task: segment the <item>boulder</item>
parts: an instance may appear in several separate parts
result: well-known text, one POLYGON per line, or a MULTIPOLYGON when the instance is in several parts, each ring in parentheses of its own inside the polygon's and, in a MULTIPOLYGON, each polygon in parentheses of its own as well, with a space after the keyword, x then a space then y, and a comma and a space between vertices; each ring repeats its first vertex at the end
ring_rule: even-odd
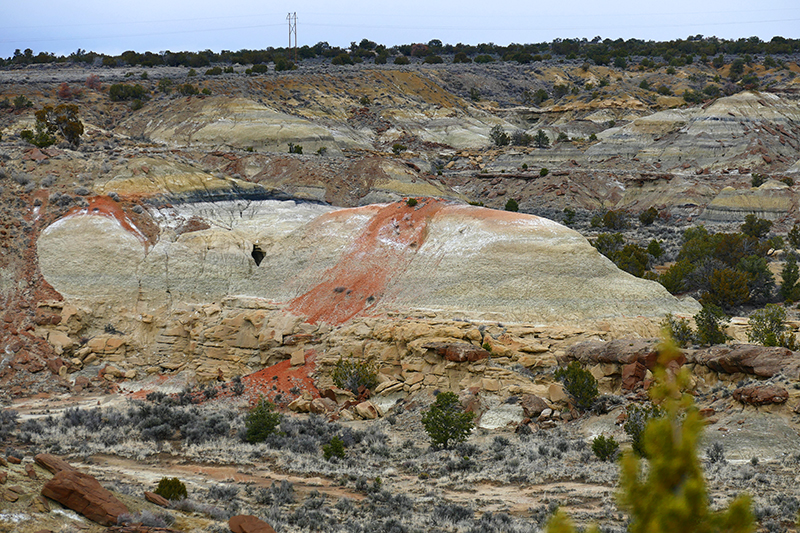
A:
POLYGON ((361 418, 366 419, 375 419, 379 417, 380 413, 377 407, 373 403, 369 401, 358 403, 355 407, 356 414, 358 414, 361 418))
POLYGON ((237 515, 232 517, 231 517, 228 524, 230 529, 233 533, 276 533, 272 526, 252 515, 237 515))
POLYGON ((622 388, 626 390, 633 390, 641 385, 647 373, 647 367, 638 361, 624 365, 622 369, 622 388))
POLYGON ((489 357, 489 352, 484 349, 468 343, 444 342, 430 342, 422 345, 423 348, 434 351, 436 354, 449 361, 458 362, 475 362, 489 357))
POLYGON ((728 374, 743 373, 766 378, 782 373, 793 379, 800 377, 800 354, 781 347, 766 347, 758 345, 742 344, 734 345, 720 345, 695 351, 689 355, 689 362, 703 365, 714 371, 728 374))
POLYGON ((110 526, 117 523, 118 516, 129 511, 126 506, 104 488, 100 484, 93 476, 73 470, 61 470, 53 478, 44 485, 41 492, 43 496, 53 499, 62 505, 83 515, 87 518, 102 525, 110 526))
POLYGON ((525 417, 533 419, 537 418, 544 410, 548 408, 548 405, 545 400, 535 395, 530 394, 526 394, 522 396, 520 403, 524 411, 525 417))
MULTIPOLYGON (((656 364, 658 357, 657 345, 661 343, 659 339, 618 339, 610 341, 603 341, 591 340, 575 344, 567 349, 566 354, 563 359, 567 362, 577 360, 585 365, 593 366, 599 363, 611 363, 625 365, 637 362, 642 364, 648 369, 652 370, 656 364)), ((686 360, 682 356, 677 362, 682 365, 686 360)))
POLYGON ((144 495, 146 500, 150 502, 165 508, 171 507, 170 501, 162 496, 153 492, 148 491, 144 491, 144 495))
POLYGON ((309 407, 309 412, 317 414, 326 414, 335 412, 338 408, 338 404, 334 401, 329 398, 326 397, 322 398, 315 398, 311 403, 309 407))
POLYGON ((54 455, 46 453, 37 454, 33 460, 43 468, 54 474, 56 474, 61 471, 72 471, 77 470, 65 461, 54 455))
POLYGON ((733 393, 734 398, 742 403, 756 406, 770 404, 781 404, 786 402, 789 396, 788 391, 782 387, 774 385, 749 385, 735 389, 733 393))
POLYGON ((294 412, 303 413, 309 412, 311 405, 312 400, 300 396, 288 404, 288 408, 294 412))

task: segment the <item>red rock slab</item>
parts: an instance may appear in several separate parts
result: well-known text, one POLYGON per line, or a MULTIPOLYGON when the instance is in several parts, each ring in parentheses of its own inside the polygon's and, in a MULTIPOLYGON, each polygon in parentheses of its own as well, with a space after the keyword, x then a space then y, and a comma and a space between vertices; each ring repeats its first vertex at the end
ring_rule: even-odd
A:
POLYGON ((252 515, 237 515, 229 519, 229 528, 234 533, 276 533, 272 526, 252 515))
POLYGON ((25 470, 26 474, 29 478, 34 480, 38 479, 38 475, 37 475, 35 470, 33 464, 26 464, 25 466, 25 470))
POLYGON ((73 471, 77 469, 75 468, 65 461, 54 455, 46 453, 37 454, 33 460, 43 468, 54 474, 64 470, 73 471))
POLYGON ((84 515, 87 518, 102 525, 110 526, 116 524, 119 515, 129 512, 127 507, 123 504, 107 490, 92 476, 81 472, 62 470, 46 483, 41 492, 43 496, 53 499, 62 505, 84 515))
POLYGON ((737 345, 722 345, 696 351, 690 355, 691 362, 703 365, 714 371, 732 374, 737 373, 743 373, 768 378, 781 373, 796 380, 800 375, 800 354, 781 347, 766 347, 758 345, 741 344, 737 345))
POLYGON ((7 459, 8 463, 19 465, 23 461, 19 458, 14 456, 8 456, 7 459))
MULTIPOLYGON (((593 365, 599 363, 611 363, 625 365, 637 362, 642 364, 648 369, 653 370, 658 360, 658 347, 661 339, 619 339, 606 342, 593 340, 578 343, 568 348, 564 363, 573 360, 577 360, 584 364, 593 365)), ((682 355, 677 363, 681 365, 686 361, 682 355)))
POLYGON ((145 491, 144 494, 146 500, 151 502, 162 507, 167 508, 171 507, 169 500, 153 492, 145 491))
POLYGON ((622 371, 622 388, 626 390, 633 390, 642 384, 648 368, 643 364, 637 361, 634 362, 623 366, 622 371))
POLYGON ((483 359, 488 358, 490 354, 487 350, 468 343, 428 342, 421 347, 434 351, 438 355, 449 361, 458 362, 474 362, 483 359))
POLYGON ((786 402, 789 396, 788 391, 782 387, 774 385, 749 385, 735 389, 733 395, 734 399, 743 403, 756 406, 770 404, 781 404, 786 402))

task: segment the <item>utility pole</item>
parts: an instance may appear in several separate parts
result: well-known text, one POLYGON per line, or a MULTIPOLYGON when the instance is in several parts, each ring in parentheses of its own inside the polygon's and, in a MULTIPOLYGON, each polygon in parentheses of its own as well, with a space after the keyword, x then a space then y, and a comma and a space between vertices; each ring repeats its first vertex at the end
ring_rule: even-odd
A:
POLYGON ((291 12, 287 14, 286 20, 287 20, 289 24, 289 48, 294 48, 294 60, 297 61, 297 17, 296 12, 291 12), (292 35, 294 35, 294 46, 292 46, 292 35))

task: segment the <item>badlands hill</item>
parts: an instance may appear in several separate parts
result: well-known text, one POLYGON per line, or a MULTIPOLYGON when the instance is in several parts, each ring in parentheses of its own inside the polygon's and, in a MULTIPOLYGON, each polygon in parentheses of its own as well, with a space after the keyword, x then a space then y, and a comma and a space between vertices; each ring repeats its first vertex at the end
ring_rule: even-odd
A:
MULTIPOLYGON (((41 450, 66 455, 105 482, 130 511, 167 512, 142 499, 166 471, 188 480, 194 501, 169 510, 176 531, 220 531, 234 514, 259 514, 287 533, 345 526, 356 531, 523 531, 540 528, 554 507, 569 508, 582 524, 595 520, 619 532, 627 519, 612 502, 618 467, 595 459, 586 443, 597 434, 613 435, 629 446, 620 423, 628 405, 644 401, 656 359, 659 324, 667 313, 688 317, 699 311, 697 301, 672 297, 659 283, 630 276, 595 250, 584 235, 597 235, 588 218, 609 209, 627 209, 633 216, 653 206, 661 215, 653 226, 632 225, 625 237, 643 244, 658 236, 673 257, 679 232, 699 219, 722 229, 737 229, 748 213, 771 219, 780 234, 796 223, 800 156, 797 63, 787 59, 782 69, 754 67, 764 91, 743 91, 714 79, 728 71, 699 63, 679 68, 617 69, 553 61, 521 65, 303 66, 297 71, 247 77, 239 65, 231 75, 189 77, 183 68, 101 69, 35 67, 0 71, 0 100, 24 104, 0 108, 0 400, 24 414, 19 427, 5 409, 0 417, 0 438, 21 461, 2 466, 0 526, 27 532, 73 527, 106 532, 39 496, 50 475, 30 458, 41 450), (93 73, 103 84, 72 99, 86 130, 78 148, 63 143, 39 150, 21 140, 20 131, 33 128, 35 109, 64 102, 63 82, 74 92, 93 73), (430 451, 420 419, 435 390, 457 392, 480 426, 464 447, 430 451), (263 395, 284 408, 324 417, 288 417, 272 445, 243 443, 236 433, 244 424, 241 411, 263 395), (577 412, 552 372, 573 359, 592 372, 604 396, 593 416, 577 412), (333 387, 332 368, 350 357, 374 364, 379 381, 370 400, 333 387), (140 84, 150 97, 142 102, 110 101, 110 84, 140 84), (491 131, 497 126, 517 140, 545 132, 548 146, 494 145, 491 131), (335 434, 347 437, 347 459, 327 462, 319 451, 335 434), (711 85, 727 91, 700 104, 687 103, 681 95, 711 85), (183 95, 174 88, 185 83, 211 94, 183 95), (578 212, 572 228, 561 224, 567 207, 578 212), (520 213, 502 210, 509 198, 519 202, 520 213), (529 97, 541 88, 548 95, 535 106, 529 97), (174 81, 170 94, 158 88, 166 78, 174 81)), ((708 442, 722 445, 732 463, 706 452, 713 499, 724 502, 755 484, 759 523, 769 531, 793 526, 796 515, 798 354, 782 348, 724 345, 684 353, 691 386, 708 424, 708 442)), ((729 330, 741 342, 747 337, 740 322, 729 330)), ((106 531, 162 531, 129 526, 106 531)))
POLYGON ((305 66, 296 71, 246 77, 237 66, 233 75, 188 77, 184 68, 149 68, 145 79, 138 70, 38 67, 0 71, 0 98, 31 100, 32 108, 7 108, 0 116, 4 213, 3 296, 5 303, 4 344, 23 368, 73 371, 85 365, 87 341, 106 332, 121 332, 125 355, 138 354, 128 370, 147 367, 163 352, 179 352, 191 345, 204 380, 216 372, 202 358, 238 341, 250 353, 222 372, 228 377, 286 356, 270 352, 270 320, 286 322, 280 336, 338 327, 357 317, 389 318, 424 313, 441 320, 552 324, 642 321, 633 331, 651 333, 665 313, 693 314, 697 304, 675 300, 656 283, 623 274, 574 231, 559 225, 564 207, 577 209, 581 218, 604 209, 626 209, 635 213, 654 206, 677 226, 696 217, 719 223, 740 223, 748 212, 772 219, 780 229, 791 225, 797 205, 792 187, 784 184, 797 170, 800 128, 794 63, 757 72, 769 92, 740 91, 692 106, 676 95, 714 82, 725 71, 697 63, 668 75, 661 69, 617 69, 553 62, 526 64, 357 67, 305 66), (253 319, 250 339, 203 343, 189 329, 172 349, 164 341, 180 316, 232 299, 240 306, 268 308, 271 320, 253 319), (101 89, 82 88, 75 102, 86 130, 78 150, 65 144, 40 150, 19 140, 19 131, 32 127, 35 108, 60 102, 65 82, 73 94, 90 73, 100 76, 101 89), (547 147, 493 145, 490 130, 498 126, 514 138, 543 131, 551 142, 547 147), (111 101, 107 90, 114 83, 140 84, 149 97, 140 105, 111 101), (180 84, 191 84, 211 95, 177 95, 180 84), (749 187, 753 172, 774 178, 757 190, 749 187), (510 198, 519 202, 521 214, 498 211, 510 198), (548 97, 533 106, 529 96, 542 88, 548 97), (174 91, 164 91, 162 80, 172 80, 174 91))

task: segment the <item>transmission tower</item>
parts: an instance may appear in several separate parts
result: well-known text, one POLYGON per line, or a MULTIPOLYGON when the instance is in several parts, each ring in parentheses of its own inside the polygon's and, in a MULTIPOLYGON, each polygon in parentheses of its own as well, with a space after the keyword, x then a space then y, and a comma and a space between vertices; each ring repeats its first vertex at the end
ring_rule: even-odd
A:
POLYGON ((296 12, 291 12, 287 14, 286 20, 287 20, 289 24, 289 48, 293 48, 294 52, 294 60, 297 61, 297 17, 296 12), (294 34, 294 47, 292 44, 292 37, 294 34))

